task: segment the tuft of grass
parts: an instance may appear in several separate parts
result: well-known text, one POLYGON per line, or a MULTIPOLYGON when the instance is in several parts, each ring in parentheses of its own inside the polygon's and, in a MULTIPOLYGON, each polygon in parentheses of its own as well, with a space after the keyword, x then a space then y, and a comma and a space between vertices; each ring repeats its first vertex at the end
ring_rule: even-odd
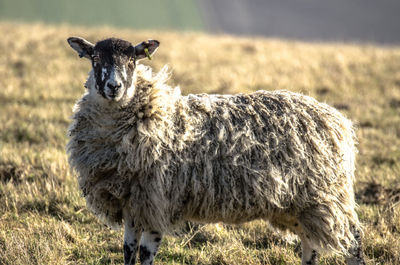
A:
MULTIPOLYGON (((83 87, 90 64, 83 59, 79 59, 66 43, 66 38, 73 35, 82 36, 92 41, 114 36, 137 42, 151 38, 161 40, 161 47, 151 62, 147 61, 156 71, 168 63, 172 70, 171 85, 179 84, 184 93, 235 93, 259 90, 285 89, 305 93, 338 108, 355 122, 359 143, 359 149, 355 188, 359 215, 364 227, 364 246, 368 264, 400 264, 400 129, 400 47, 385 47, 332 43, 310 43, 273 39, 212 36, 196 33, 180 33, 153 31, 135 31, 110 28, 90 28, 36 24, 18 24, 1 22, 0 28, 0 106, 0 264, 123 264, 122 232, 110 230, 100 223, 86 208, 75 178, 69 169, 64 148, 67 141, 66 132, 73 105, 84 91, 83 87)), ((274 232, 261 220, 237 226, 217 224, 191 226, 179 237, 165 237, 156 260, 156 264, 300 264, 300 241, 274 232)), ((344 264, 343 257, 322 256, 320 264, 344 264)))

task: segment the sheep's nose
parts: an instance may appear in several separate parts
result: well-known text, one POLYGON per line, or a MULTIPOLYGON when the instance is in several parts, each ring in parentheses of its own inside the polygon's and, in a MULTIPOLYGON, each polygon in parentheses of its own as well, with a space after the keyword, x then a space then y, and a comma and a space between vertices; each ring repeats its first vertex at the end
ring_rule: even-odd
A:
POLYGON ((107 87, 113 90, 117 90, 118 89, 122 86, 121 82, 120 82, 111 81, 107 82, 107 87))

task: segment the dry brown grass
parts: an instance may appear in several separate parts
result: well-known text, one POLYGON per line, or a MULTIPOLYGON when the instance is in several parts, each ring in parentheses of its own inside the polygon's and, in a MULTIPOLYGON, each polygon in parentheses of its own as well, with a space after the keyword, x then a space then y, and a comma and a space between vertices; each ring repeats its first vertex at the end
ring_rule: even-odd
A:
MULTIPOLYGON (((159 52, 150 63, 156 70, 168 62, 173 70, 172 84, 180 84, 184 93, 232 93, 259 90, 286 89, 311 95, 340 109, 358 125, 359 148, 356 189, 360 217, 365 226, 365 252, 369 264, 400 264, 400 208, 399 203, 400 177, 400 47, 379 47, 363 45, 305 43, 272 39, 239 38, 185 33, 146 32, 105 28, 83 28, 63 26, 31 25, 0 23, 0 135, 0 264, 122 264, 122 233, 112 231, 100 224, 86 208, 73 175, 69 172, 65 153, 66 133, 72 106, 84 91, 83 86, 90 64, 79 58, 66 44, 66 38, 72 35, 79 35, 93 41, 106 37, 115 36, 137 42, 153 37, 161 41, 159 52)), ((178 238, 166 237, 156 260, 157 264, 292 264, 300 262, 300 247, 296 239, 292 244, 269 230, 263 222, 258 221, 239 226, 210 225, 193 228, 188 234, 178 238)), ((343 258, 327 256, 321 260, 321 264, 343 264, 343 258)))

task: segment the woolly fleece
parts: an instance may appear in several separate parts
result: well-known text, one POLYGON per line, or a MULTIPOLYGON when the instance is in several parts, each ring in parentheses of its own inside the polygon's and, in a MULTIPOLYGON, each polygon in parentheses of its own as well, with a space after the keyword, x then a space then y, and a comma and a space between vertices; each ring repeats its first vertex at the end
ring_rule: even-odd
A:
MULTIPOLYGON (((67 148, 70 164, 77 173, 80 187, 90 209, 110 226, 117 227, 122 223, 122 208, 131 211, 135 225, 149 231, 172 232, 184 221, 240 223, 256 219, 269 220, 274 227, 293 232, 306 239, 317 249, 346 253, 354 239, 350 230, 352 226, 360 227, 355 210, 353 187, 355 155, 355 137, 351 122, 335 109, 308 96, 286 91, 259 91, 249 94, 225 95, 210 95, 206 94, 182 96, 179 89, 167 85, 168 74, 166 67, 154 76, 148 67, 137 65, 135 94, 131 100, 121 105, 96 102, 88 91, 77 103, 74 109, 73 122, 69 129, 69 142, 67 148)), ((93 73, 89 74, 88 84, 89 90, 94 87, 93 73)))

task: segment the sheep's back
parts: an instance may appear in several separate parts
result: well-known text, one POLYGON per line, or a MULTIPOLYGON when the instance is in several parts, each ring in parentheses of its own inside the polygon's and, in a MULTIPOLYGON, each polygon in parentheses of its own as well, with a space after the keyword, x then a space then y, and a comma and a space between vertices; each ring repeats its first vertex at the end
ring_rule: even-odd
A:
POLYGON ((185 210, 183 214, 191 218, 201 220, 240 222, 264 217, 274 211, 289 209, 301 212, 313 198, 325 196, 333 187, 351 184, 354 170, 354 157, 346 152, 355 153, 351 122, 333 108, 310 97, 285 91, 272 92, 260 91, 251 94, 227 95, 190 95, 181 101, 180 112, 176 118, 176 142, 182 141, 174 151, 175 162, 169 163, 172 172, 178 176, 179 181, 171 186, 172 197, 182 194, 189 194, 180 197, 185 210), (179 182, 187 184, 178 193, 175 188, 179 182))

